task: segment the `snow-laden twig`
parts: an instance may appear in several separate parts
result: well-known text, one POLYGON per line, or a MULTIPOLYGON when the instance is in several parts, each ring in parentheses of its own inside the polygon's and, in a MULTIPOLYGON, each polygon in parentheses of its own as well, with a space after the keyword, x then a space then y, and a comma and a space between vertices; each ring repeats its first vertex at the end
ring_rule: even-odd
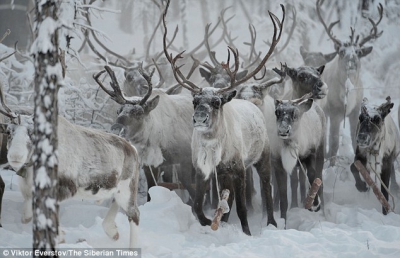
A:
POLYGON ((91 26, 85 24, 79 23, 74 21, 73 24, 79 26, 80 26, 93 31, 94 32, 96 32, 100 34, 105 38, 109 40, 111 42, 112 42, 111 38, 110 38, 103 32, 91 26))

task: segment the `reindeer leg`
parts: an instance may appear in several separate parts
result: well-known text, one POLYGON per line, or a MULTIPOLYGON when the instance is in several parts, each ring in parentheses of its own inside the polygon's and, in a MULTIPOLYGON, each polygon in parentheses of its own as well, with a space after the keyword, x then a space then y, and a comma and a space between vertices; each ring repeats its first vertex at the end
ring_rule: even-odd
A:
POLYGON ((33 214, 32 209, 32 190, 31 188, 33 184, 33 168, 26 168, 27 172, 25 177, 18 177, 19 188, 24 199, 23 206, 23 211, 21 221, 24 224, 29 223, 32 219, 33 214))
MULTIPOLYGON (((311 154, 305 159, 301 161, 305 164, 305 169, 307 169, 307 175, 310 185, 312 185, 315 179, 315 178, 319 177, 322 180, 320 173, 316 171, 316 156, 315 154, 311 154)), ((321 209, 322 203, 322 195, 321 188, 320 188, 313 202, 313 204, 310 210, 311 211, 317 212, 321 209)))
MULTIPOLYGON (((351 163, 350 169, 355 179, 356 184, 355 185, 358 191, 361 192, 365 192, 368 190, 367 185, 364 181, 361 180, 360 174, 358 170, 353 163, 352 165, 351 163)), ((366 166, 367 161, 365 157, 358 154, 359 152, 357 147, 355 156, 354 161, 359 160, 361 160, 360 161, 365 168, 366 166)))
POLYGON ((191 199, 193 201, 195 198, 195 191, 192 186, 191 183, 192 180, 191 173, 193 167, 191 162, 182 162, 179 169, 178 176, 180 181, 186 190, 188 191, 190 198, 189 203, 191 199))
POLYGON ((252 198, 255 191, 254 187, 253 174, 252 168, 251 166, 246 169, 246 204, 247 210, 251 213, 253 213, 254 209, 252 203, 252 198))
POLYGON ((279 194, 280 196, 280 204, 281 218, 285 219, 285 223, 286 225, 287 211, 288 207, 287 190, 287 174, 282 165, 282 161, 279 157, 279 159, 273 159, 271 163, 272 164, 273 164, 275 174, 277 181, 279 194))
MULTIPOLYGON (((392 170, 393 161, 394 160, 390 157, 386 158, 383 158, 382 165, 381 177, 382 181, 386 186, 387 187, 389 186, 390 178, 392 170)), ((388 193, 385 188, 381 184, 381 191, 387 201, 389 201, 389 197, 388 193)), ((387 215, 388 211, 382 206, 382 213, 385 215, 387 215)))
POLYGON ((119 208, 119 206, 115 200, 113 200, 111 206, 108 211, 102 223, 103 230, 105 231, 108 236, 114 240, 118 240, 119 239, 119 235, 117 227, 115 222, 115 218, 118 212, 119 208))
POLYGON ((392 164, 391 172, 391 176, 390 187, 391 192, 399 192, 399 185, 397 183, 396 179, 396 175, 395 171, 394 164, 392 164))
POLYGON ((262 203, 263 217, 265 216, 265 211, 267 214, 267 225, 271 224, 277 227, 277 224, 274 218, 273 212, 274 208, 273 209, 274 204, 273 203, 271 181, 271 165, 269 151, 264 151, 262 155, 261 154, 262 159, 258 162, 254 164, 260 178, 260 190, 262 199, 262 203))
POLYGON ((5 188, 5 184, 0 174, 0 227, 2 227, 1 222, 1 215, 2 201, 5 188))
MULTIPOLYGON (((298 174, 299 168, 298 161, 297 164, 293 169, 292 173, 290 176, 291 185, 291 189, 292 193, 291 192, 292 197, 291 204, 290 208, 294 208, 298 207, 298 199, 297 194, 299 182, 299 178, 298 174)), ((300 171, 299 173, 301 174, 302 172, 300 171)))
POLYGON ((204 176, 200 170, 196 170, 196 190, 193 208, 198 218, 200 223, 202 226, 211 225, 211 220, 207 218, 204 214, 203 209, 203 202, 206 189, 210 179, 206 180, 205 181, 204 176))
MULTIPOLYGON (((229 196, 228 201, 228 205, 230 209, 230 211, 222 215, 221 221, 227 222, 229 218, 234 198, 235 198, 235 190, 232 180, 232 176, 234 176, 236 171, 234 170, 236 166, 232 164, 230 168, 227 166, 219 164, 217 167, 218 180, 220 193, 217 193, 220 195, 223 189, 227 189, 229 190, 231 194, 229 196)), ((245 183, 245 178, 243 178, 243 183, 245 183)), ((245 192, 244 195, 245 197, 245 192)))
MULTIPOLYGON (((300 191, 300 198, 302 205, 305 201, 305 198, 307 190, 306 189, 306 183, 305 185, 306 175, 302 172, 304 171, 299 170, 299 175, 300 191)), ((324 154, 323 152, 322 155, 324 154)), ((322 151, 324 151, 323 149, 322 151)))
POLYGON ((234 173, 236 175, 234 178, 235 193, 237 214, 241 222, 242 230, 245 234, 250 235, 251 235, 249 227, 247 218, 246 199, 246 185, 245 180, 246 172, 244 166, 242 169, 238 168, 234 173))
MULTIPOLYGON (((356 134, 357 126, 359 119, 358 119, 360 107, 359 105, 358 108, 353 109, 353 111, 349 114, 350 132, 352 143, 354 154, 356 151, 357 145, 356 134)), ((361 103, 361 100, 358 102, 361 103)))
POLYGON ((329 147, 328 158, 331 158, 330 165, 330 166, 334 166, 336 161, 334 157, 336 156, 339 148, 339 135, 340 123, 343 119, 340 116, 343 114, 332 114, 330 117, 330 122, 329 147))
MULTIPOLYGON (((115 217, 118 211, 118 206, 122 208, 125 212, 128 218, 130 229, 130 241, 129 248, 138 248, 138 233, 139 219, 140 213, 137 204, 137 197, 138 183, 139 177, 137 172, 137 175, 134 175, 132 179, 122 180, 118 183, 116 194, 114 195, 115 201, 112 205, 103 222, 103 224, 110 225, 115 225, 115 217)), ((119 235, 114 235, 113 239, 118 239, 119 235)), ((107 230, 106 233, 110 236, 107 230)), ((112 228, 110 232, 112 232, 112 228)))
POLYGON ((273 187, 274 191, 273 198, 274 196, 273 202, 274 200, 274 211, 279 211, 280 203, 280 198, 278 186, 277 179, 274 170, 273 166, 271 166, 272 182, 273 187))

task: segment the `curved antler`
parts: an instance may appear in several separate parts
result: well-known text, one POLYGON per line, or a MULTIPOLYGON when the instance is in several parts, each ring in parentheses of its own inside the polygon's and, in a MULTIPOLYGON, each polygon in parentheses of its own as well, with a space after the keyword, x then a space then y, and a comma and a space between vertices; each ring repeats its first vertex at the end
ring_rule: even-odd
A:
POLYGON ((177 67, 176 63, 178 59, 183 58, 182 55, 185 51, 183 51, 173 58, 172 54, 169 54, 167 50, 167 46, 166 41, 167 34, 166 17, 168 9, 170 2, 170 0, 168 0, 163 15, 163 24, 164 28, 163 43, 163 47, 164 53, 168 61, 170 62, 174 77, 179 84, 183 87, 195 93, 201 92, 201 88, 198 87, 193 83, 186 78, 185 77, 180 70, 181 66, 177 67))
POLYGON ((269 10, 268 12, 274 27, 274 31, 271 44, 269 50, 262 60, 260 64, 251 72, 246 75, 245 77, 240 80, 235 82, 235 86, 237 86, 245 82, 257 74, 263 67, 274 51, 276 46, 280 40, 282 34, 284 21, 285 19, 285 8, 281 3, 281 7, 283 14, 282 20, 280 21, 277 16, 272 13, 269 10), (279 26, 279 33, 277 33, 278 29, 279 26))
POLYGON ((340 20, 337 21, 330 24, 328 28, 324 21, 321 15, 320 10, 320 6, 323 1, 324 0, 317 0, 316 5, 316 9, 317 15, 324 28, 328 35, 334 43, 335 44, 339 46, 343 45, 342 44, 342 42, 335 38, 332 33, 331 31, 334 26, 340 22, 340 20))
POLYGON ((375 39, 381 36, 383 32, 383 29, 382 31, 378 33, 378 31, 377 27, 381 21, 383 16, 383 7, 381 3, 380 2, 377 8, 380 16, 379 20, 375 23, 371 18, 368 18, 373 27, 370 32, 370 35, 366 36, 368 37, 363 38, 359 44, 359 45, 361 48, 364 44, 373 39, 375 39))
POLYGON ((123 105, 126 104, 130 104, 134 105, 138 104, 141 100, 128 100, 121 89, 117 80, 114 72, 109 66, 105 66, 105 70, 101 71, 95 75, 93 75, 94 80, 95 80, 102 89, 115 101, 119 104, 123 105), (111 79, 111 80, 110 84, 113 90, 113 91, 108 90, 99 79, 100 75, 101 75, 106 72, 106 70, 109 75, 111 79))

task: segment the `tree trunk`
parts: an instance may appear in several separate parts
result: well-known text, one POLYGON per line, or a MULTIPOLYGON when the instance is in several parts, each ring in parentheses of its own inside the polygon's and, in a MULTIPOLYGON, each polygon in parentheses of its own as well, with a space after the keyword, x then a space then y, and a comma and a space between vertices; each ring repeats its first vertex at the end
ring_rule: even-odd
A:
POLYGON ((54 251, 57 244, 58 227, 59 223, 58 214, 58 200, 57 195, 58 191, 57 178, 58 167, 57 146, 57 119, 58 115, 57 102, 57 96, 59 81, 62 80, 62 68, 59 60, 57 31, 59 25, 57 24, 59 4, 58 0, 48 0, 46 1, 36 0, 36 16, 37 26, 35 29, 36 39, 31 48, 35 58, 35 94, 34 127, 33 137, 34 151, 33 155, 34 169, 33 216, 33 249, 54 251))

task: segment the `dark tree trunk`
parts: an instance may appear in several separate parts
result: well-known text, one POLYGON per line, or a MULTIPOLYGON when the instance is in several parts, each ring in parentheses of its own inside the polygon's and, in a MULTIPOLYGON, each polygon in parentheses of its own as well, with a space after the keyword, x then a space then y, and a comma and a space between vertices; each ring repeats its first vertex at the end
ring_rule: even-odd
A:
POLYGON ((58 229, 59 221, 58 217, 57 180, 58 164, 57 149, 57 119, 58 115, 57 102, 57 96, 59 80, 62 80, 62 69, 59 61, 57 27, 57 21, 59 2, 56 0, 50 0, 44 1, 36 0, 36 16, 37 26, 35 30, 36 40, 33 44, 33 53, 35 57, 35 99, 33 140, 34 148, 33 160, 34 164, 33 223, 33 248, 41 250, 55 250, 57 243, 58 229))

